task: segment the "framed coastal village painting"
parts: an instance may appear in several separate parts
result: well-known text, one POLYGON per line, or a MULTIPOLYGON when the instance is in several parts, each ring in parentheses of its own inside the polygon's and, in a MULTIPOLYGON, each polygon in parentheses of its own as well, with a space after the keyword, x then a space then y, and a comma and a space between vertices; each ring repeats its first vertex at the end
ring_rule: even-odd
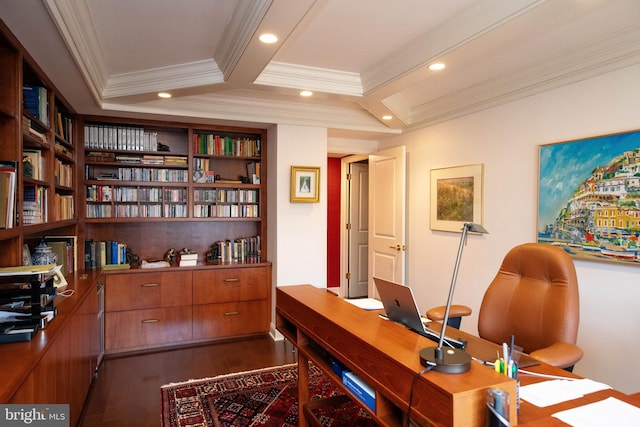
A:
POLYGON ((430 183, 430 229, 435 230, 457 232, 462 232, 464 223, 475 223, 483 225, 483 182, 484 164, 479 164, 443 168, 431 170, 430 183))
POLYGON ((639 239, 640 235, 640 130, 539 146, 539 168, 537 234, 537 242, 559 246, 575 258, 580 259, 640 265, 639 239))

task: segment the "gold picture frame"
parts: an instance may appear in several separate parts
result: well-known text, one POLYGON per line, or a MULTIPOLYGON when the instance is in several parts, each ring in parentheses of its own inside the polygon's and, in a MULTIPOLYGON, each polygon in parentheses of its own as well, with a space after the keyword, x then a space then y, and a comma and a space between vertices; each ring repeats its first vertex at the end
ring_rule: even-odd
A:
POLYGON ((291 178, 290 201, 295 203, 300 202, 319 202, 319 197, 320 167, 300 166, 291 166, 291 178))
POLYGON ((457 232, 462 232, 464 223, 474 223, 483 225, 483 184, 484 164, 473 164, 462 166, 432 169, 430 176, 430 229, 435 230, 457 232))

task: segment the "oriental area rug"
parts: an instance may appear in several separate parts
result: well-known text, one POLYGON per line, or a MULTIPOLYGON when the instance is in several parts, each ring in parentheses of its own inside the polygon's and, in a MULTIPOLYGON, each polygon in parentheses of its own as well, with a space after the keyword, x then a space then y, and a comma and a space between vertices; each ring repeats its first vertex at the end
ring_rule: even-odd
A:
MULTIPOLYGON (((161 421, 162 427, 191 427, 200 426, 233 427, 239 426, 248 427, 298 427, 297 379, 298 375, 297 364, 282 366, 170 384, 161 387, 161 402, 162 406, 161 421)), ((377 425, 358 404, 349 401, 342 404, 314 409, 313 413, 323 426, 331 427, 342 426, 373 426, 377 425)), ((310 399, 325 398, 340 394, 339 390, 315 365, 311 365, 309 371, 310 399)))

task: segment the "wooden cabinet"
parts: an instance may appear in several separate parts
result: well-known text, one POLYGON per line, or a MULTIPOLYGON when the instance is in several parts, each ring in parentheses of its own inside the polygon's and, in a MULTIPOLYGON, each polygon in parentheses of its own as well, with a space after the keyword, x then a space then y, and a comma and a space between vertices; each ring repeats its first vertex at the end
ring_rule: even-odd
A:
POLYGON ((194 304, 193 319, 193 331, 194 339, 204 339, 257 333, 269 331, 271 286, 270 287, 271 267, 255 267, 253 268, 204 270, 193 271, 194 304))
POLYGON ((58 316, 30 342, 3 345, 3 352, 0 357, 4 369, 12 371, 12 375, 7 375, 7 381, 3 386, 3 396, 0 401, 17 404, 70 404, 70 426, 77 425, 88 392, 96 369, 99 346, 97 338, 100 334, 98 327, 98 293, 95 284, 100 280, 94 276, 85 279, 69 278, 70 285, 77 293, 59 303, 58 316), (29 369, 26 379, 18 383, 14 382, 13 373, 29 369), (4 401, 6 392, 11 397, 4 401))
POLYGON ((106 353, 127 352, 159 347, 210 341, 217 339, 268 333, 270 327, 271 309, 271 265, 267 263, 221 268, 195 267, 182 270, 143 272, 138 270, 120 273, 108 273, 106 279, 105 306, 106 353))
POLYGON ((191 271, 176 271, 172 272, 159 272, 124 274, 108 274, 106 279, 105 300, 105 348, 106 352, 139 349, 153 346, 189 342, 192 338, 192 296, 191 271))

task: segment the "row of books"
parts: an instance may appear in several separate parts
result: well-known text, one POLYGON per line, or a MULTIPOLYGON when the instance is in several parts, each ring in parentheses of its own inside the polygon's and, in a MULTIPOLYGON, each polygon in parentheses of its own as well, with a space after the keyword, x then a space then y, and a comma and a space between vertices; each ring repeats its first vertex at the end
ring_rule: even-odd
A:
POLYGON ((141 127, 94 124, 85 124, 84 143, 85 148, 94 149, 118 150, 127 151, 158 151, 158 137, 157 132, 147 131, 141 127))
POLYGON ((23 149, 23 175, 30 178, 37 180, 41 179, 45 176, 43 163, 44 163, 42 154, 40 149, 23 149))
POLYGON ((47 126, 50 124, 49 111, 48 91, 47 88, 41 86, 24 84, 23 87, 23 103, 24 109, 47 126))
POLYGON ((0 161, 0 228, 6 229, 15 227, 16 186, 17 188, 17 162, 13 161, 0 161))
POLYGON ((54 127, 56 134, 66 141, 70 144, 73 144, 73 123, 71 118, 67 115, 59 111, 56 105, 54 109, 54 127))
POLYGON ((111 173, 104 174, 99 172, 96 175, 96 170, 91 166, 87 166, 85 179, 110 180, 136 181, 139 182, 188 182, 188 171, 179 169, 157 169, 137 167, 126 168, 122 167, 111 173))
POLYGON ((54 196, 54 212, 56 220, 66 220, 74 218, 74 199, 73 195, 60 194, 56 193, 54 196))
POLYGON ((221 205, 199 204, 194 204, 194 218, 259 218, 259 205, 221 205))
POLYGON ((73 166, 59 159, 56 159, 55 164, 54 176, 55 184, 60 186, 69 187, 73 187, 73 166))
POLYGON ((66 276, 78 269, 77 248, 77 237, 72 235, 49 235, 44 238, 47 244, 51 247, 53 252, 57 255, 57 264, 62 266, 61 272, 66 276))
POLYGON ((258 191, 256 190, 217 189, 194 189, 194 203, 258 203, 258 191))
POLYGON ((24 183, 23 188, 23 224, 25 225, 40 224, 48 221, 48 192, 46 187, 29 183, 24 183))
POLYGON ((193 153, 201 155, 231 156, 244 157, 260 157, 261 149, 261 141, 258 139, 223 137, 218 135, 208 134, 201 134, 193 133, 193 153))
POLYGON ((234 263, 261 262, 261 240, 260 236, 253 236, 251 237, 244 237, 231 240, 229 239, 215 242, 212 246, 210 251, 207 255, 207 261, 211 262, 226 263, 234 263))
POLYGON ((85 269, 110 268, 107 266, 124 266, 128 265, 127 258, 127 251, 128 245, 125 243, 111 240, 101 241, 95 241, 92 239, 86 239, 85 242, 84 265, 85 269))

